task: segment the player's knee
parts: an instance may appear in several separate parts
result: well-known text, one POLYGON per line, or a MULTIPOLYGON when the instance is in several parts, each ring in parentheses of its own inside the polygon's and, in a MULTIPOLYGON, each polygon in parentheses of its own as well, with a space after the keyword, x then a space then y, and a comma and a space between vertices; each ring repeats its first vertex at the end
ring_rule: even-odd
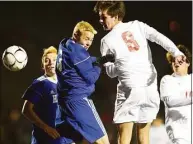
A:
POLYGON ((132 135, 133 125, 133 123, 131 122, 126 123, 118 124, 119 139, 118 142, 119 140, 119 144, 126 144, 130 143, 132 135))
POLYGON ((105 135, 99 139, 98 140, 93 143, 95 144, 110 144, 109 140, 107 135, 105 135))
POLYGON ((149 144, 149 137, 150 123, 147 123, 143 124, 137 124, 137 135, 138 143, 141 144, 149 144))
POLYGON ((141 134, 139 133, 144 134, 148 134, 150 129, 151 123, 139 123, 141 124, 137 124, 137 133, 138 133, 141 134))

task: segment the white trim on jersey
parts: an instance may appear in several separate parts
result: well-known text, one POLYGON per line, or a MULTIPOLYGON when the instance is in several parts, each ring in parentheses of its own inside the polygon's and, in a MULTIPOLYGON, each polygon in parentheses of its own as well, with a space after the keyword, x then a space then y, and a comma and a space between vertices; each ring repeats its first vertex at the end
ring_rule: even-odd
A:
POLYGON ((102 122, 98 114, 98 112, 97 112, 92 100, 87 98, 88 97, 83 98, 86 100, 92 111, 96 119, 96 120, 104 134, 106 134, 106 131, 102 122))

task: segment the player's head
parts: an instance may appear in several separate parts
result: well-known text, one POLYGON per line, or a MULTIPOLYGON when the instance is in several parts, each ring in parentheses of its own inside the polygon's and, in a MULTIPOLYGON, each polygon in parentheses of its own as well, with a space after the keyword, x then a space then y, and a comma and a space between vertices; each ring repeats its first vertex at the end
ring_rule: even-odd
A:
POLYGON ((54 76, 55 74, 55 69, 57 54, 57 49, 55 47, 51 46, 43 50, 42 63, 42 65, 46 75, 50 77, 54 76))
POLYGON ((170 65, 171 63, 172 68, 174 72, 175 73, 179 74, 188 73, 188 69, 191 70, 191 66, 192 56, 190 52, 186 46, 180 44, 180 45, 177 46, 181 52, 183 52, 186 57, 183 62, 180 62, 174 59, 174 57, 168 52, 166 55, 167 60, 170 65))
POLYGON ((123 19, 125 15, 125 7, 124 2, 120 1, 98 1, 95 6, 94 9, 95 12, 99 14, 100 19, 99 21, 103 26, 104 30, 112 30, 113 27, 118 23, 123 20, 123 19))
POLYGON ((84 48, 88 49, 92 44, 94 37, 95 34, 97 34, 97 32, 93 27, 92 25, 85 21, 80 21, 82 22, 78 22, 75 27, 73 31, 73 33, 72 37, 75 42, 81 44, 84 48))

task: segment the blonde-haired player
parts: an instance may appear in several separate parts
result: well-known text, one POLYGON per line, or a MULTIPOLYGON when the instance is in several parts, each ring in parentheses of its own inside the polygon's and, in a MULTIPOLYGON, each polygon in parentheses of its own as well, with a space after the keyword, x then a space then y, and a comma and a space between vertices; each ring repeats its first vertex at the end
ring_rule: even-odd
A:
POLYGON ((168 134, 169 137, 174 144, 190 144, 192 141, 192 130, 191 132, 192 126, 192 109, 193 105, 192 100, 192 90, 193 88, 191 83, 192 79, 192 74, 188 74, 188 70, 191 66, 191 54, 188 49, 188 48, 183 45, 178 45, 178 48, 185 54, 186 58, 182 61, 180 62, 174 59, 174 57, 169 53, 166 55, 168 62, 171 66, 173 71, 173 75, 165 75, 161 80, 160 86, 161 100, 164 102, 165 106, 165 120, 166 130, 168 134))
POLYGON ((110 144, 104 127, 101 121, 93 103, 90 97, 93 92, 94 92, 95 88, 95 82, 98 80, 101 70, 99 66, 92 64, 96 61, 96 57, 91 57, 87 50, 88 50, 92 43, 95 35, 97 33, 93 26, 87 22, 83 21, 77 23, 73 31, 72 38, 63 39, 59 46, 59 50, 57 60, 57 67, 56 72, 58 80, 58 87, 59 103, 62 109, 62 114, 65 122, 59 125, 59 129, 62 129, 62 125, 65 125, 66 123, 72 127, 67 130, 70 136, 69 138, 75 142, 80 141, 79 135, 85 138, 88 142, 98 144, 110 144), (70 133, 73 128, 77 133, 70 133))
POLYGON ((60 114, 58 107, 57 89, 56 86, 57 81, 56 77, 55 68, 57 53, 57 49, 52 46, 45 49, 44 48, 42 59, 42 64, 44 72, 44 75, 34 80, 32 84, 28 87, 24 94, 22 98, 25 100, 23 107, 22 112, 27 119, 31 122, 33 126, 33 130, 32 135, 31 144, 62 144, 63 141, 65 141, 64 138, 60 137, 60 135, 55 128, 55 121, 58 122, 60 114))

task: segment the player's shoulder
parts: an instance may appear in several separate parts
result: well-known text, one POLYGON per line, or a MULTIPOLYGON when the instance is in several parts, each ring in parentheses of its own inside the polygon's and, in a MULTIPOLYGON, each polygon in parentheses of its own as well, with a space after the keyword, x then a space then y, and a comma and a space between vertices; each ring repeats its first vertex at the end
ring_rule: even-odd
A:
POLYGON ((141 22, 138 20, 135 20, 127 22, 127 24, 137 24, 141 22))
POLYGON ((108 41, 108 40, 111 36, 112 35, 112 31, 109 32, 109 33, 104 36, 101 40, 101 42, 103 42, 108 41))
POLYGON ((41 84, 45 82, 46 80, 47 82, 47 79, 45 75, 43 75, 39 77, 34 80, 32 84, 34 85, 39 84, 41 84))
POLYGON ((101 41, 108 41, 109 38, 110 40, 111 36, 113 37, 117 34, 114 34, 118 31, 122 31, 121 30, 129 27, 130 26, 135 25, 139 25, 141 22, 137 20, 132 20, 134 21, 131 21, 120 23, 119 24, 115 26, 116 27, 112 29, 114 30, 112 30, 101 39, 101 41))
POLYGON ((189 73, 186 77, 186 79, 191 79, 191 81, 193 77, 191 76, 193 76, 191 72, 190 75, 189 73))
POLYGON ((172 80, 174 77, 171 75, 164 75, 161 79, 161 83, 162 83, 172 80))
POLYGON ((129 21, 123 24, 130 25, 139 25, 144 24, 144 22, 137 20, 132 20, 134 21, 129 21))

